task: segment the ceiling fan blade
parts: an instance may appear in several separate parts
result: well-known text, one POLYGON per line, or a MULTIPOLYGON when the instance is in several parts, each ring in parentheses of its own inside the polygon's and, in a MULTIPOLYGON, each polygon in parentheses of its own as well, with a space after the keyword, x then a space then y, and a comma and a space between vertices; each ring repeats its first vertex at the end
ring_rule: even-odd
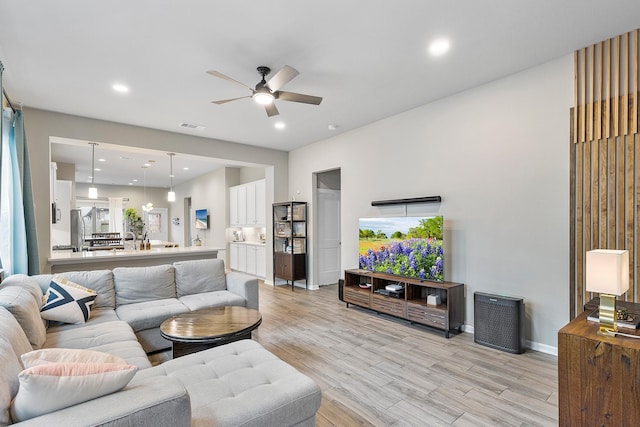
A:
POLYGON ((308 95, 290 92, 280 91, 278 93, 278 99, 286 101, 318 105, 322 102, 322 97, 308 95))
POLYGON ((247 98, 251 98, 251 96, 245 96, 241 97, 229 99, 215 101, 211 101, 211 102, 219 105, 223 104, 237 100, 247 98))
POLYGON ((265 110, 269 118, 270 117, 278 115, 279 115, 279 112, 276 106, 275 107, 275 103, 273 103, 265 105, 265 110))
POLYGON ((206 73, 211 75, 217 77, 224 79, 228 81, 233 82, 251 90, 253 90, 252 88, 248 86, 243 83, 236 80, 226 75, 214 70, 210 70, 206 72, 206 73))
POLYGON ((271 77, 267 83, 267 85, 272 92, 279 90, 279 89, 298 75, 299 75, 299 72, 291 66, 286 65, 282 68, 271 77))

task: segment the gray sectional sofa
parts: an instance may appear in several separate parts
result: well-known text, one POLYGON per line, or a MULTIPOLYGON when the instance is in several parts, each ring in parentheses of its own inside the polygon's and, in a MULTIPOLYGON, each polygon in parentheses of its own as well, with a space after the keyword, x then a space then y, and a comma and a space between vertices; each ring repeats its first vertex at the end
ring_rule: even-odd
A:
POLYGON ((313 426, 321 398, 320 389, 314 382, 252 340, 242 340, 168 361, 152 367, 146 354, 169 348, 171 344, 159 335, 159 326, 168 317, 200 308, 230 305, 238 305, 258 309, 258 281, 251 276, 236 272, 225 273, 222 259, 177 262, 172 265, 145 267, 117 268, 110 270, 60 273, 66 279, 97 292, 89 321, 78 324, 48 324, 39 316, 43 297, 54 275, 10 276, 0 284, 0 426, 12 423, 10 408, 20 386, 19 375, 24 369, 22 356, 35 349, 67 348, 92 350, 118 356, 137 368, 137 372, 124 388, 116 392, 20 422, 15 425, 48 425, 83 426, 87 425, 132 426, 313 426))

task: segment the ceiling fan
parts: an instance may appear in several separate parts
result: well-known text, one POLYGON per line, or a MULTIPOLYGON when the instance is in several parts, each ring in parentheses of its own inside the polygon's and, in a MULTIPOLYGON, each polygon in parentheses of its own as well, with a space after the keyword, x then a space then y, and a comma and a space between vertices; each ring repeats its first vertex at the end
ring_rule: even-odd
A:
POLYGON ((274 103, 276 99, 286 101, 318 105, 322 102, 322 97, 308 95, 278 90, 283 86, 297 76, 299 72, 291 66, 286 65, 277 72, 266 82, 265 77, 271 73, 270 67, 262 66, 257 67, 257 71, 262 77, 261 81, 256 85, 254 89, 226 75, 214 70, 207 71, 208 74, 233 82, 247 88, 251 91, 251 95, 236 98, 213 101, 212 102, 216 104, 224 104, 233 101, 246 98, 252 98, 259 104, 264 105, 267 115, 270 117, 280 114, 274 103))

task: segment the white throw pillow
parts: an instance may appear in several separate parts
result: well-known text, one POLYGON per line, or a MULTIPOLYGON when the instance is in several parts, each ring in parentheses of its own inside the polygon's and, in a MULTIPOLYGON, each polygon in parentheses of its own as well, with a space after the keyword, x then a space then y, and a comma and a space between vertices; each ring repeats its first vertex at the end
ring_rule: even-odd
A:
POLYGON ((11 415, 14 422, 19 422, 118 391, 124 387, 134 376, 137 368, 128 364, 121 357, 89 350, 61 349, 44 349, 30 352, 22 355, 22 361, 26 368, 18 376, 20 384, 18 392, 11 405, 11 415))
POLYGON ((97 297, 97 293, 93 290, 84 287, 59 276, 54 276, 43 299, 44 304, 41 309, 41 315, 44 319, 66 323, 85 323, 90 317, 90 307, 97 297))

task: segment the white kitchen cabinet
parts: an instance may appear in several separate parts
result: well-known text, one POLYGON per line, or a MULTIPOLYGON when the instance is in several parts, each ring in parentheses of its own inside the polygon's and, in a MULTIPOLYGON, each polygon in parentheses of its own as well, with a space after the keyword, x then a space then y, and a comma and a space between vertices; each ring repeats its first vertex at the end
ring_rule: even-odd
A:
POLYGON ((246 246, 246 272, 253 275, 256 275, 256 259, 257 261, 256 254, 256 249, 258 249, 254 246, 246 246))
POLYGON ((240 271, 247 272, 247 246, 243 244, 239 244, 238 247, 238 268, 236 268, 240 271))
POLYGON ((266 226, 266 180, 255 181, 255 221, 256 225, 266 226))
POLYGON ((264 227, 266 223, 266 189, 265 180, 260 180, 232 187, 229 188, 230 194, 229 200, 230 226, 264 227))
POLYGON ((264 245, 259 245, 243 243, 230 243, 230 268, 234 270, 243 272, 263 278, 266 277, 266 251, 264 245))
POLYGON ((266 275, 266 248, 263 246, 256 246, 256 276, 264 278, 266 275))
POLYGON ((247 225, 247 200, 246 196, 247 192, 247 185, 238 186, 238 224, 243 225, 247 225))
POLYGON ((230 268, 234 270, 238 270, 238 264, 239 266, 238 258, 239 254, 238 247, 239 245, 235 243, 230 243, 230 247, 229 258, 230 268))
POLYGON ((240 225, 239 218, 238 194, 238 187, 230 187, 229 205, 230 221, 230 225, 235 226, 240 225))

